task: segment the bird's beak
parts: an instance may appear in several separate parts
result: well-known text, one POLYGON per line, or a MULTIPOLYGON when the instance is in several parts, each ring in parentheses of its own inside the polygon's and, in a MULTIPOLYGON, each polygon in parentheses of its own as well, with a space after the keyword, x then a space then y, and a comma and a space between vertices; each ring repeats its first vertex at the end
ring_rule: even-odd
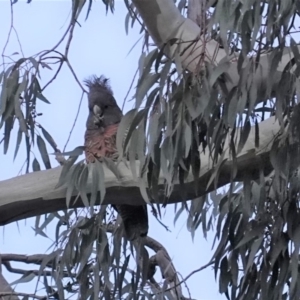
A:
POLYGON ((100 117, 102 115, 102 111, 100 107, 98 105, 94 105, 93 108, 93 112, 95 115, 100 117))
POLYGON ((98 105, 94 105, 93 108, 94 118, 94 122, 96 125, 100 125, 98 124, 102 121, 103 117, 103 114, 101 109, 98 105))

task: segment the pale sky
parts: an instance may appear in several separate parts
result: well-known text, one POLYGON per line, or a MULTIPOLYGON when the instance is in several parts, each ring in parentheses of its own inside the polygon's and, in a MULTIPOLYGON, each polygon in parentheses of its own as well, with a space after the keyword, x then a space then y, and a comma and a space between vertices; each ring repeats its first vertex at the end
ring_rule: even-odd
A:
MULTIPOLYGON (((84 21, 87 7, 84 7, 80 23, 81 27, 76 27, 69 55, 70 61, 80 81, 92 74, 104 75, 110 78, 115 97, 121 107, 135 72, 142 45, 140 41, 130 53, 131 48, 140 38, 138 24, 129 30, 129 36, 125 32, 125 17, 127 12, 122 0, 118 0, 116 4, 114 15, 105 12, 105 7, 102 1, 93 2, 93 8, 87 21, 84 21)), ((71 1, 44 1, 38 0, 28 4, 22 1, 14 5, 14 25, 18 33, 25 57, 29 57, 42 50, 48 49, 57 43, 66 28, 70 11, 71 1)), ((167 206, 162 222, 172 231, 168 232, 150 215, 150 225, 149 236, 156 239, 166 247, 178 272, 184 277, 194 270, 207 263, 213 254, 212 245, 213 235, 206 241, 199 227, 193 243, 190 233, 186 230, 186 213, 181 217, 174 227, 174 205, 167 206)), ((48 105, 38 102, 37 110, 44 114, 37 119, 53 137, 61 150, 65 144, 76 114, 81 95, 81 91, 69 70, 65 65, 57 78, 46 90, 44 94, 52 104, 48 105)), ((13 253, 26 254, 45 253, 54 238, 55 225, 47 227, 48 239, 38 236, 34 236, 34 219, 28 219, 4 226, 0 238, 0 248, 2 253, 13 253)), ((202 300, 217 300, 227 298, 218 294, 218 284, 215 280, 214 273, 210 267, 203 271, 192 276, 187 282, 192 298, 202 300)), ((1 167, 0 180, 6 179, 17 176, 25 160, 25 149, 23 143, 15 162, 13 156, 16 140, 17 126, 11 137, 9 152, 5 157, 1 146, 0 163, 1 167)), ((84 99, 77 123, 67 149, 70 150, 83 144, 83 137, 87 112, 86 98, 84 99)), ((1 53, 6 41, 10 25, 10 8, 9 1, 0 1, 0 49, 1 53)), ((20 51, 15 35, 13 31, 5 53, 7 56, 20 51)), ((34 292, 35 284, 23 284, 18 286, 16 290, 30 293, 34 292)), ((45 69, 42 73, 42 82, 44 85, 55 72, 45 69)), ((3 269, 6 278, 10 283, 21 276, 8 273, 3 269)), ((37 148, 34 152, 43 168, 37 148)), ((133 102, 127 103, 125 111, 132 107, 133 102)), ((188 297, 187 290, 183 287, 184 295, 188 297)), ((52 159, 52 168, 58 164, 52 159)), ((47 144, 49 154, 53 152, 47 144)), ((160 278, 158 270, 155 278, 160 278)), ((21 56, 13 55, 15 60, 21 56)))

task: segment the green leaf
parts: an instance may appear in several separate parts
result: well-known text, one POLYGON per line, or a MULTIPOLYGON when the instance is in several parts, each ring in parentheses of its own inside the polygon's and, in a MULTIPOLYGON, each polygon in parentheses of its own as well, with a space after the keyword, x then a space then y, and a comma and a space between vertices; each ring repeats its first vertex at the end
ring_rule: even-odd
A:
POLYGON ((143 73, 144 67, 146 56, 145 52, 142 52, 139 58, 138 64, 139 76, 141 78, 143 73))
POLYGON ((129 10, 125 18, 125 29, 126 35, 128 35, 129 29, 130 16, 131 17, 129 10))
POLYGON ((230 283, 230 274, 228 271, 228 261, 226 255, 222 260, 220 266, 220 272, 219 289, 220 293, 224 293, 227 291, 229 283, 230 283))
POLYGON ((79 191, 81 198, 86 208, 90 206, 88 199, 86 190, 88 177, 88 169, 87 165, 83 165, 82 172, 81 170, 80 176, 79 178, 77 187, 79 191))
POLYGON ((14 121, 13 117, 9 117, 5 122, 4 133, 4 154, 6 154, 8 149, 10 138, 10 134, 13 127, 14 121))
POLYGON ((187 124, 186 123, 184 127, 185 131, 184 129, 185 146, 185 158, 187 158, 190 152, 191 147, 192 143, 192 131, 189 125, 187 124))
POLYGON ((248 139, 250 133, 251 127, 250 121, 248 120, 244 122, 246 123, 245 124, 242 130, 241 130, 239 143, 238 146, 237 154, 241 152, 244 146, 248 139))
POLYGON ((57 145, 51 135, 40 125, 40 127, 42 131, 42 133, 44 137, 51 146, 55 152, 56 150, 57 152, 57 145))
POLYGON ((131 123, 127 134, 124 142, 123 149, 126 149, 129 141, 132 134, 132 133, 145 117, 148 111, 148 109, 146 108, 141 110, 134 116, 134 117, 131 123))
POLYGON ((159 89, 161 94, 163 93, 164 87, 165 89, 167 79, 170 74, 169 72, 172 65, 172 61, 168 59, 168 60, 163 67, 160 74, 160 79, 159 84, 160 88, 159 89))
POLYGON ((85 21, 88 19, 89 15, 89 14, 91 11, 92 6, 93 2, 93 0, 89 0, 88 9, 87 7, 87 12, 86 16, 85 21))
POLYGON ((97 262, 94 266, 94 268, 93 272, 94 276, 93 291, 94 295, 99 295, 100 287, 100 281, 101 283, 100 274, 100 268, 98 263, 97 262))
POLYGON ((46 169, 51 169, 51 166, 49 156, 47 150, 46 145, 44 141, 40 135, 37 135, 37 143, 42 159, 46 169))
POLYGON ((97 170, 98 170, 99 174, 100 182, 99 180, 100 196, 100 204, 102 204, 104 200, 106 192, 105 183, 105 175, 102 164, 97 160, 95 162, 97 170))
POLYGON ((53 265, 54 262, 57 257, 61 254, 62 250, 60 249, 57 250, 49 254, 47 254, 44 256, 42 261, 40 265, 39 272, 38 276, 40 277, 45 269, 48 265, 53 265))
POLYGON ((134 131, 132 135, 130 140, 130 144, 128 152, 130 167, 132 174, 134 180, 137 181, 137 170, 136 166, 137 150, 137 146, 136 148, 138 136, 138 131, 134 131))
POLYGON ((44 95, 42 93, 38 92, 37 91, 36 97, 44 102, 48 104, 50 104, 50 100, 49 102, 44 95))
POLYGON ((72 19, 73 17, 76 21, 77 20, 83 7, 84 7, 86 0, 72 0, 72 14, 73 12, 72 19))
POLYGON ((156 48, 152 50, 146 57, 144 53, 143 52, 144 57, 139 64, 140 75, 139 73, 139 75, 140 81, 143 81, 146 76, 149 75, 151 68, 158 54, 158 49, 156 48))
POLYGON ((27 136, 25 136, 26 150, 27 160, 26 165, 27 163, 26 168, 26 173, 29 173, 30 159, 31 146, 29 137, 27 136))
POLYGON ((3 71, 1 72, 0 73, 0 83, 2 83, 3 75, 4 75, 4 71, 3 71))
POLYGON ((220 76, 228 70, 230 66, 230 62, 228 61, 226 61, 222 63, 218 65, 217 65, 210 76, 209 80, 209 84, 211 88, 216 82, 220 76))
POLYGON ((83 153, 85 149, 85 147, 83 146, 79 146, 74 149, 75 150, 60 153, 61 155, 73 157, 78 157, 83 154, 83 153))
POLYGON ((183 70, 183 68, 181 60, 179 51, 180 49, 179 44, 176 48, 175 52, 174 53, 174 60, 176 67, 177 72, 179 76, 182 74, 183 70))
POLYGON ((129 127, 132 122, 137 111, 137 109, 132 109, 125 114, 121 120, 120 124, 119 124, 117 133, 116 142, 117 150, 120 156, 121 155, 125 152, 125 149, 123 147, 123 143, 125 138, 126 138, 129 127))
POLYGON ((215 182, 215 186, 217 186, 219 176, 223 166, 227 161, 229 159, 224 159, 225 152, 223 152, 216 167, 215 167, 213 172, 211 176, 210 177, 209 181, 207 185, 207 189, 209 188, 213 181, 215 182))
POLYGON ((101 180, 99 174, 98 170, 95 163, 92 163, 88 164, 88 165, 90 173, 91 171, 92 181, 91 190, 90 205, 93 206, 95 205, 97 198, 99 186, 100 180, 101 180))
POLYGON ((31 57, 26 58, 31 62, 32 66, 36 69, 34 70, 38 72, 37 74, 39 75, 39 67, 38 63, 35 58, 31 57))
POLYGON ((55 188, 57 188, 56 189, 61 187, 66 183, 68 178, 69 172, 71 168, 76 161, 78 157, 79 156, 73 156, 72 158, 71 156, 63 166, 60 176, 60 177, 57 184, 55 188))
POLYGON ((259 127, 257 119, 255 119, 255 147, 258 148, 260 144, 259 141, 260 140, 259 137, 259 127))
POLYGON ((139 179, 138 183, 140 188, 141 194, 146 203, 150 204, 150 201, 146 187, 146 182, 145 178, 139 178, 139 179))
POLYGON ((103 162, 110 171, 115 175, 118 180, 122 179, 121 178, 121 175, 118 168, 117 167, 116 163, 111 159, 110 158, 102 157, 102 160, 103 162))
POLYGON ((9 284, 12 285, 13 285, 21 283, 26 283, 32 281, 36 276, 33 271, 28 271, 17 280, 16 280, 9 284))
POLYGON ((250 255, 249 253, 247 265, 245 270, 245 274, 247 274, 249 270, 252 266, 254 261, 254 259, 257 254, 257 252, 261 245, 263 241, 263 237, 261 237, 256 240, 255 240, 251 246, 250 255))
POLYGON ((156 82, 159 79, 160 75, 156 73, 153 74, 149 73, 148 73, 139 81, 136 92, 135 99, 136 97, 135 107, 138 108, 139 108, 147 92, 149 92, 151 88, 156 82))
POLYGON ((23 80, 22 84, 24 84, 23 86, 21 85, 19 86, 17 93, 14 98, 14 109, 15 115, 19 122, 20 130, 23 132, 28 136, 28 131, 25 119, 23 113, 21 109, 21 105, 19 97, 20 93, 23 91, 22 89, 24 89, 26 84, 26 80, 25 82, 25 84, 23 80), (20 87, 20 92, 18 92, 20 87))
POLYGON ((236 246, 234 249, 237 249, 249 242, 255 238, 260 238, 261 236, 264 232, 264 225, 262 224, 258 224, 251 230, 245 233, 244 237, 242 239, 236 246))
POLYGON ((161 63, 161 61, 164 55, 165 45, 163 45, 159 51, 156 58, 155 63, 155 68, 154 68, 156 73, 158 73, 158 69, 161 63))
POLYGON ((93 227, 95 222, 95 218, 94 216, 90 218, 85 217, 79 221, 77 223, 76 227, 79 229, 88 229, 92 227, 92 225, 93 227))
POLYGON ((14 157, 13 159, 14 161, 17 155, 18 151, 19 150, 22 139, 22 131, 19 129, 17 137, 16 148, 15 147, 14 157))
POLYGON ((15 93, 18 87, 19 75, 19 71, 20 70, 16 69, 11 72, 14 66, 13 65, 5 71, 5 73, 1 91, 0 104, 0 115, 1 115, 5 112, 7 104, 8 101, 12 101, 14 99, 15 93), (9 72, 11 74, 8 76, 9 72))
MULTIPOLYGON (((79 161, 72 169, 68 171, 67 175, 65 177, 65 181, 67 185, 66 199, 66 203, 67 207, 70 207, 70 202, 72 198, 75 187, 78 187, 79 184, 78 184, 82 171, 85 166, 82 162, 83 161, 79 161)), ((64 170, 63 168, 62 172, 62 174, 64 170)), ((77 196, 76 201, 78 198, 77 196)))

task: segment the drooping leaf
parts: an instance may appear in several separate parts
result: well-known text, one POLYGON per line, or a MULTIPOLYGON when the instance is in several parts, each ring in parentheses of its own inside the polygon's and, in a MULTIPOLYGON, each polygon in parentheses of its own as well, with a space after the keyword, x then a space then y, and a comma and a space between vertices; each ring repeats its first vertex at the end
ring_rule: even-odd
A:
POLYGON ((83 153, 85 149, 85 147, 83 146, 79 146, 75 148, 73 149, 75 150, 60 153, 61 155, 73 157, 77 157, 83 154, 83 153))
POLYGON ((5 122, 4 135, 4 146, 3 144, 4 150, 4 154, 7 154, 10 138, 10 135, 13 128, 14 122, 14 121, 13 117, 9 117, 5 122))
MULTIPOLYGON (((52 137, 48 132, 47 130, 46 132, 46 128, 45 130, 40 124, 40 127, 42 131, 42 133, 44 137, 51 146, 55 152, 57 149, 57 145, 52 137)), ((66 154, 69 155, 71 154, 66 154)), ((65 153, 64 155, 66 155, 65 153)))
POLYGON ((29 271, 27 272, 18 279, 14 281, 11 283, 9 284, 13 285, 21 283, 26 283, 32 281, 36 276, 33 271, 29 271))
POLYGON ((42 159, 46 169, 51 169, 51 166, 49 156, 47 150, 46 145, 44 141, 40 135, 37 135, 37 143, 42 159))
POLYGON ((139 82, 137 87, 136 96, 135 94, 136 102, 136 108, 139 108, 147 92, 149 92, 152 86, 155 84, 159 77, 159 74, 155 73, 153 74, 149 73, 143 77, 139 82))
POLYGON ((23 135, 21 130, 18 131, 16 146, 14 156, 14 160, 16 159, 18 152, 19 151, 22 140, 22 137, 23 135))
POLYGON ((148 111, 148 109, 146 108, 144 109, 143 109, 138 112, 137 113, 132 120, 132 121, 128 130, 124 143, 123 147, 126 149, 130 138, 132 134, 132 133, 144 118, 146 115, 148 111))
POLYGON ((79 178, 77 187, 80 194, 82 200, 85 206, 85 207, 89 207, 89 201, 87 195, 87 190, 86 192, 87 186, 88 174, 89 174, 87 165, 84 165, 80 173, 80 177, 79 178))
POLYGON ((123 145, 124 141, 128 134, 127 133, 129 129, 129 127, 132 122, 137 111, 136 109, 132 109, 124 115, 118 127, 118 130, 116 139, 116 143, 117 149, 119 154, 123 154, 125 149, 124 150, 123 145))

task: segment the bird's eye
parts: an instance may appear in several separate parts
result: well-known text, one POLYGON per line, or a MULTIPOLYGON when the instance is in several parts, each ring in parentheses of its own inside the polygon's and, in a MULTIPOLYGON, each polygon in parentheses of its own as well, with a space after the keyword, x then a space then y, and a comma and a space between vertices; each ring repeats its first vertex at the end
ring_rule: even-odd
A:
POLYGON ((108 105, 105 105, 104 108, 107 109, 108 107, 108 105))

